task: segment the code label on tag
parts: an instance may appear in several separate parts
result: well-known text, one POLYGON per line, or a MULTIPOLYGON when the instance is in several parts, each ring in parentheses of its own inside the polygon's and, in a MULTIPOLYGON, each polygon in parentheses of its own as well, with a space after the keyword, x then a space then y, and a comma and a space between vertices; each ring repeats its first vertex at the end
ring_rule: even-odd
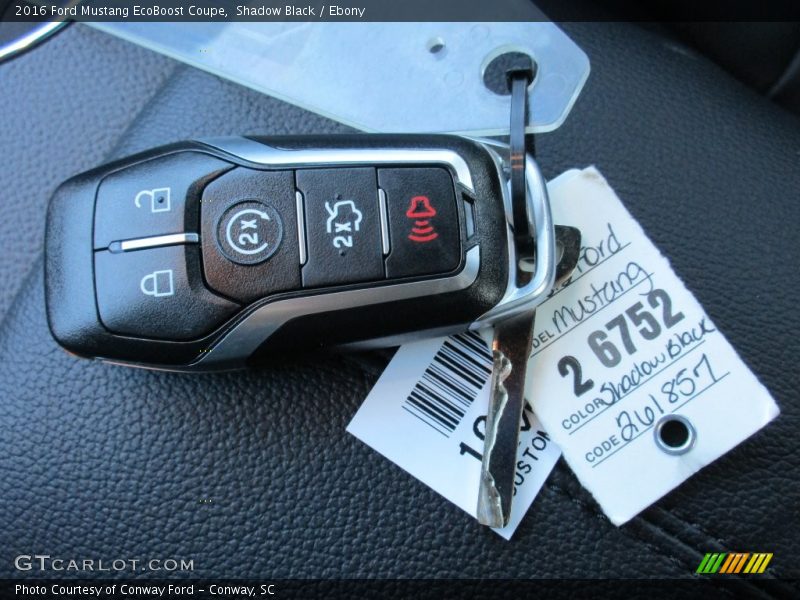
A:
POLYGON ((527 393, 539 418, 559 446, 572 469, 615 524, 624 523, 700 469, 742 442, 780 413, 768 391, 761 385, 629 213, 597 169, 567 172, 551 184, 555 222, 577 226, 582 231, 582 247, 576 272, 537 309, 527 393))

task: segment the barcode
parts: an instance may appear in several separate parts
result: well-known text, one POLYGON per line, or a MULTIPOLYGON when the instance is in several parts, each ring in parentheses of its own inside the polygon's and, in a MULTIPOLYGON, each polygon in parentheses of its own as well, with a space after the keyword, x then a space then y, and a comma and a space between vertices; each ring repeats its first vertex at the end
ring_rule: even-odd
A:
POLYGON ((468 332, 449 337, 437 352, 420 379, 415 385, 404 403, 403 408, 447 438, 458 426, 466 411, 491 375, 493 361, 491 353, 485 342, 477 333, 468 332))

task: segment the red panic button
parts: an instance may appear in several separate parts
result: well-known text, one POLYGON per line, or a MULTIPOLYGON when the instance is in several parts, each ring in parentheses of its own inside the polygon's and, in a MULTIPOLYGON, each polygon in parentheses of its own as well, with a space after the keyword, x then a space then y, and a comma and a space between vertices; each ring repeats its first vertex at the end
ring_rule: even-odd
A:
POLYGON ((387 278, 443 274, 454 271, 459 265, 462 257, 461 240, 461 226, 457 208, 454 182, 448 170, 437 167, 378 168, 378 183, 386 197, 390 250, 385 259, 387 278))
POLYGON ((408 239, 416 243, 424 243, 429 242, 437 238, 438 234, 435 230, 429 219, 435 217, 437 213, 436 209, 432 205, 430 199, 426 196, 414 196, 411 200, 409 207, 406 212, 406 216, 410 219, 414 220, 408 239))

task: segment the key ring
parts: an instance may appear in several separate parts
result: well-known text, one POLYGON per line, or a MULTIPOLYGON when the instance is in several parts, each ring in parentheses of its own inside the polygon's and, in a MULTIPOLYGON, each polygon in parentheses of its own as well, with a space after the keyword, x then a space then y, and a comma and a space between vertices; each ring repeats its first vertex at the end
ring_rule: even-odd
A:
POLYGON ((526 146, 526 127, 528 114, 527 89, 535 77, 536 65, 529 57, 522 55, 516 64, 511 66, 506 72, 506 78, 511 96, 510 109, 509 143, 510 153, 510 178, 512 213, 515 243, 519 259, 533 259, 535 255, 534 238, 534 225, 531 221, 531 215, 528 209, 526 178, 527 153, 526 146))
MULTIPOLYGON (((510 185, 511 208, 513 225, 513 242, 510 246, 514 256, 509 265, 509 269, 516 269, 517 277, 498 304, 475 322, 473 329, 500 321, 516 314, 521 309, 533 309, 545 299, 554 285, 556 277, 556 237, 545 180, 534 158, 525 151, 525 118, 527 111, 527 86, 533 75, 533 68, 532 63, 508 69, 508 79, 512 92, 510 144, 508 146, 511 164, 510 185), (521 264, 534 258, 533 274, 522 268, 521 264)), ((504 143, 494 142, 495 146, 506 147, 504 143)))

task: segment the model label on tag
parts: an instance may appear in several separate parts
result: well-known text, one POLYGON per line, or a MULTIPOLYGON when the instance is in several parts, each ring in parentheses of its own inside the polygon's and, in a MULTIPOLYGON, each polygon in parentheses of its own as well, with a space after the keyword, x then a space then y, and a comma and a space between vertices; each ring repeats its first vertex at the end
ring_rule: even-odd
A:
POLYGON ((592 493, 613 523, 622 524, 699 470, 763 427, 780 412, 767 390, 760 384, 617 197, 600 173, 591 168, 565 173, 551 184, 554 221, 578 227, 582 234, 582 247, 576 272, 537 311, 527 392, 535 411, 584 486, 592 493))
MULTIPOLYGON (((348 431, 471 515, 476 515, 492 361, 487 341, 477 333, 470 332, 454 336, 406 344, 400 348, 348 426, 348 431)), ((558 459, 560 452, 530 410, 526 409, 522 420, 515 485, 515 494, 509 526, 495 530, 506 539, 510 538, 558 459)))

